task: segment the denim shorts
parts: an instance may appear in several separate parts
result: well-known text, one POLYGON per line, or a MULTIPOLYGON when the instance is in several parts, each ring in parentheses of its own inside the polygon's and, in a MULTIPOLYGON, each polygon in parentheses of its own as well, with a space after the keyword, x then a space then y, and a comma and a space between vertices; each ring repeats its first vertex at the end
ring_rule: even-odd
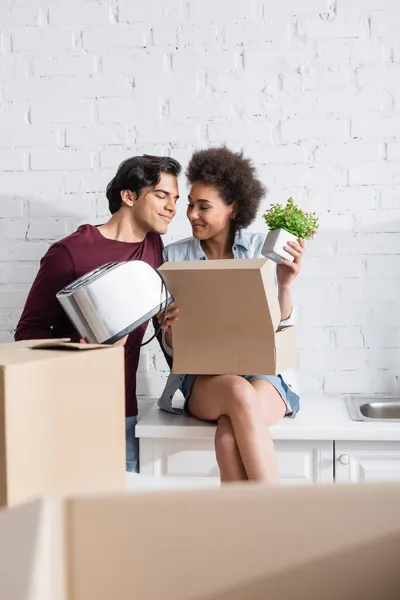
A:
MULTIPOLYGON (((292 390, 289 387, 285 382, 280 375, 276 376, 260 375, 243 375, 242 377, 248 381, 259 379, 267 381, 273 385, 282 398, 286 406, 286 416, 293 417, 299 412, 300 406, 300 397, 292 390)), ((180 389, 185 399, 184 410, 185 414, 189 414, 188 407, 188 402, 194 382, 197 376, 195 375, 186 375, 181 384, 180 389)))
POLYGON ((135 434, 135 429, 137 422, 137 416, 126 417, 126 471, 130 472, 139 473, 139 441, 135 434))

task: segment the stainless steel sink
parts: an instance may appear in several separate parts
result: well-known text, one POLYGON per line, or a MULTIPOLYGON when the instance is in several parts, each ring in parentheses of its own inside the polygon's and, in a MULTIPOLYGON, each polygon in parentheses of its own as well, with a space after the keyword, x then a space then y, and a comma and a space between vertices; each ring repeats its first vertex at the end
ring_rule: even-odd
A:
POLYGON ((346 406, 348 410, 350 418, 354 421, 363 421, 374 422, 379 421, 400 423, 400 398, 362 398, 350 397, 345 400, 346 406))

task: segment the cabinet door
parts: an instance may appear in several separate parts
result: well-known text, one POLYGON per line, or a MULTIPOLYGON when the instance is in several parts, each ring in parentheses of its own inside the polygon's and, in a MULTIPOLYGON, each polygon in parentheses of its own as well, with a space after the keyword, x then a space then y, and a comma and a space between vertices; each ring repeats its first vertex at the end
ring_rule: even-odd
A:
POLYGON ((195 480, 197 484, 204 482, 207 486, 211 483, 219 484, 219 470, 216 462, 213 442, 209 440, 198 440, 182 439, 178 440, 153 438, 141 438, 140 443, 140 473, 158 478, 170 478, 175 480, 188 479, 195 480))
POLYGON ((333 483, 333 474, 334 470, 333 459, 333 441, 305 441, 301 440, 297 441, 279 440, 275 442, 281 484, 306 484, 333 483))
POLYGON ((335 479, 337 483, 350 482, 400 482, 400 442, 378 442, 372 441, 366 442, 335 442, 335 479))
MULTIPOLYGON (((189 478, 209 483, 211 479, 217 483, 219 482, 219 470, 216 462, 213 442, 209 440, 181 440, 151 439, 141 438, 140 443, 140 473, 156 477, 189 478)), ((281 483, 296 484, 329 483, 333 482, 333 442, 305 441, 286 441, 278 440, 275 444, 278 460, 281 483)))

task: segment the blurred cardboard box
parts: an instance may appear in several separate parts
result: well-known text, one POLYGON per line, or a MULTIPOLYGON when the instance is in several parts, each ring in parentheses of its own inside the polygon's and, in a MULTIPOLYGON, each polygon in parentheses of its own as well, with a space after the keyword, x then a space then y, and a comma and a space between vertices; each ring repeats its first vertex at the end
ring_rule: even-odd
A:
POLYGON ((125 486, 125 401, 123 348, 64 343, 59 340, 33 341, 0 344, 0 505, 12 505, 46 494, 71 494, 105 490, 123 490, 125 486))
POLYGON ((7 600, 185 600, 334 600, 375 599, 396 600, 400 597, 400 571, 397 564, 400 551, 400 485, 270 488, 259 485, 245 484, 214 490, 128 494, 67 499, 57 502, 41 500, 0 513, 0 598, 7 600))
POLYGON ((173 339, 174 349, 173 372, 181 374, 199 374, 274 375, 296 366, 297 360, 296 332, 293 326, 280 329, 281 316, 272 262, 264 258, 260 259, 191 261, 166 263, 159 269, 180 311, 179 319, 173 326, 173 339))

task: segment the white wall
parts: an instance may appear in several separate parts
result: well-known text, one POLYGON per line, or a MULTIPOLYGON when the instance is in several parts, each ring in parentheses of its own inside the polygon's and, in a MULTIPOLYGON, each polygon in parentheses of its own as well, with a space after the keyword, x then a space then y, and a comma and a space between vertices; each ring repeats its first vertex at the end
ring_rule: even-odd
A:
MULTIPOLYGON (((304 392, 329 394, 399 392, 400 362, 400 44, 400 0, 202 0, 14 0, 2 0, 0 11, 0 340, 10 340, 40 258, 52 242, 73 231, 80 222, 102 222, 108 215, 103 190, 122 159, 135 153, 168 153, 186 163, 194 148, 225 142, 253 157, 270 192, 263 208, 273 201, 285 202, 289 195, 321 216, 321 232, 309 248, 295 293, 300 306, 300 371, 304 392)), ((166 367, 155 347, 142 358, 139 391, 157 393, 163 382, 157 373, 166 367)), ((167 240, 189 235, 185 214, 185 185, 182 178, 182 203, 167 240)), ((253 228, 264 227, 260 218, 253 228)))

